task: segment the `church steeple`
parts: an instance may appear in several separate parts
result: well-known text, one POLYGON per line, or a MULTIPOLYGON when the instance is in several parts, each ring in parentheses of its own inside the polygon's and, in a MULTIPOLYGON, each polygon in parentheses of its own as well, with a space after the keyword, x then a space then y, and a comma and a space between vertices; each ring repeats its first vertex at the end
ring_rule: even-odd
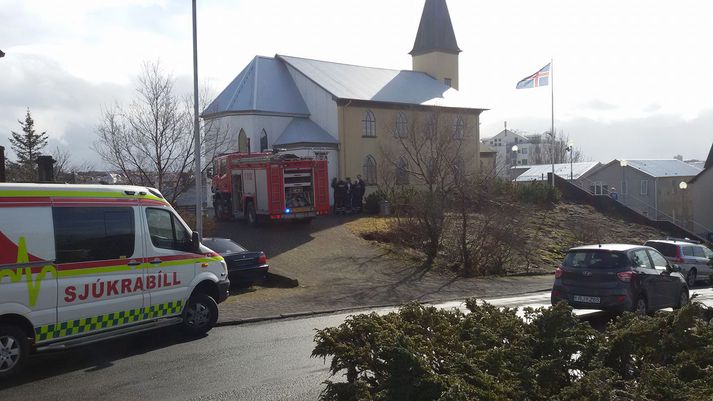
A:
POLYGON ((452 25, 447 5, 445 0, 426 0, 413 49, 409 54, 415 56, 436 51, 448 53, 457 54, 461 52, 458 46, 452 25))
POLYGON ((412 56, 413 70, 424 72, 452 87, 458 89, 458 56, 461 51, 457 44, 447 5, 445 0, 426 0, 413 48, 409 54, 412 56))

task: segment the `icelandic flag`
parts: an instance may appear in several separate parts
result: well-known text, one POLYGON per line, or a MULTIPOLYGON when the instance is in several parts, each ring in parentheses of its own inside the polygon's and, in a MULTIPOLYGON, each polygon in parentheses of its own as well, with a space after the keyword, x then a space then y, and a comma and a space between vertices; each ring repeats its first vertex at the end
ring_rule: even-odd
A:
POLYGON ((524 89, 550 85, 549 84, 550 71, 551 63, 549 63, 534 74, 531 75, 519 81, 516 86, 516 89, 524 89))

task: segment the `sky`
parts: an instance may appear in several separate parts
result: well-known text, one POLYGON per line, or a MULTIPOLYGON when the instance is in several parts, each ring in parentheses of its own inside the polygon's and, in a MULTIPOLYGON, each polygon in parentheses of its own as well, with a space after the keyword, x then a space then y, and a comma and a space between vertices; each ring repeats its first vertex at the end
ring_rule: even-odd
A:
MULTIPOLYGON (((696 0, 575 0, 480 0, 447 0, 460 49, 460 90, 474 107, 489 109, 481 116, 481 138, 497 135, 506 120, 509 128, 526 133, 540 133, 550 129, 551 87, 516 90, 515 83, 553 60, 555 129, 564 132, 589 160, 605 162, 615 158, 670 158, 679 154, 688 159, 705 159, 713 141, 713 66, 711 8, 696 0)), ((30 108, 37 131, 47 131, 51 141, 47 151, 59 147, 70 152, 73 165, 89 162, 100 169, 103 165, 92 149, 102 110, 116 103, 127 104, 133 96, 137 76, 143 63, 158 61, 175 79, 178 93, 192 94, 192 57, 191 2, 187 0, 110 0, 24 1, 0 0, 0 47, 7 55, 0 59, 0 144, 9 149, 10 130, 20 131, 18 122, 30 108)), ((257 55, 271 56, 279 54, 394 69, 411 69, 410 56, 424 0, 198 0, 198 45, 199 83, 216 96, 257 55)))

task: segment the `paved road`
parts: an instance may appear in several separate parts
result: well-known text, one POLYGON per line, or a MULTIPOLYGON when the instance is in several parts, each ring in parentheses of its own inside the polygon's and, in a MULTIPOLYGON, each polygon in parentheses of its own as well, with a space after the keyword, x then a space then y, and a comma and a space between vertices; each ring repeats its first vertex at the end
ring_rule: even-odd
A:
MULTIPOLYGON (((214 329, 208 336, 192 341, 187 341, 173 331, 168 329, 57 353, 39 355, 31 361, 26 375, 19 381, 0 384, 0 400, 127 400, 131 399, 170 400, 315 400, 322 387, 321 382, 328 378, 327 367, 322 360, 310 357, 315 329, 337 325, 343 321, 347 314, 300 319, 278 321, 214 329)), ((543 292, 526 296, 489 300, 493 304, 512 307, 548 305, 549 293, 543 292)), ((713 306, 713 291, 708 288, 698 290, 701 301, 713 306)), ((438 305, 444 307, 460 307, 460 302, 438 305)), ((392 309, 384 308, 377 311, 384 314, 392 309)))

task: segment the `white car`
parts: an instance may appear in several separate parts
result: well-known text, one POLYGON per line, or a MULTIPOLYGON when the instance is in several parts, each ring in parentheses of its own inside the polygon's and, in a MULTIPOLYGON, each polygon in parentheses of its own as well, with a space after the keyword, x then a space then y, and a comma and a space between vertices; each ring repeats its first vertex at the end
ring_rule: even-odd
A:
POLYGON ((145 187, 123 186, 31 184, 0 184, 0 379, 19 372, 31 350, 59 349, 179 323, 191 334, 206 333, 218 319, 218 304, 227 298, 230 284, 226 265, 222 257, 201 244, 197 233, 192 232, 157 190, 145 187))

